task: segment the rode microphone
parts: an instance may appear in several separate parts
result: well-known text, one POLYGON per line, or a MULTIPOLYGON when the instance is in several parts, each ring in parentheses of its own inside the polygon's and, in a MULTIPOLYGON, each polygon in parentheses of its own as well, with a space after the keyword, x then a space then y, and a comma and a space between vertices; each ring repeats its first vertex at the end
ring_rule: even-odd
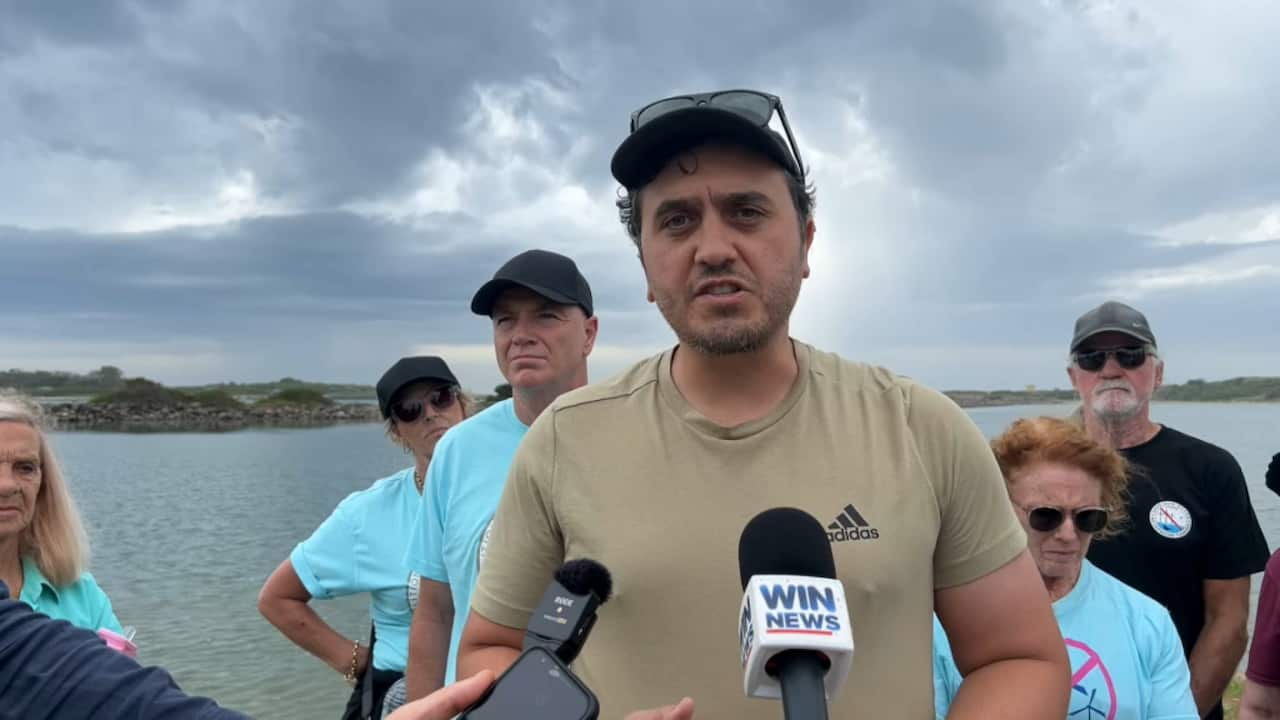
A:
POLYGON ((523 649, 540 646, 552 651, 568 666, 576 658, 597 618, 596 611, 611 596, 612 580, 607 568, 593 560, 584 558, 569 561, 560 567, 531 616, 526 630, 523 649))
POLYGON ((589 688, 570 670, 569 665, 579 653, 596 620, 596 610, 611 596, 612 582, 609 572, 599 563, 589 559, 575 559, 561 566, 529 619, 521 653, 476 702, 458 716, 458 720, 597 720, 599 711, 598 700, 589 688))
POLYGON ((794 508, 775 508, 760 513, 745 526, 739 541, 739 564, 744 593, 741 606, 739 634, 745 693, 750 697, 782 699, 786 720, 827 719, 827 701, 834 698, 847 678, 853 654, 853 641, 842 583, 837 580, 830 543, 821 524, 810 514, 794 508))

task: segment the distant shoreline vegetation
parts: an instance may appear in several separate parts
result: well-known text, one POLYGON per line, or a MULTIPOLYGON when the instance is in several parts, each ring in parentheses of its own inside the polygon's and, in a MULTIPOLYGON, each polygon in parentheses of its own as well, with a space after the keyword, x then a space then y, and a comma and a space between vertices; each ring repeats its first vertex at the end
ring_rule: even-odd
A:
MULTIPOLYGON (((229 430, 250 427, 308 427, 344 423, 381 421, 372 385, 316 383, 289 377, 265 383, 221 383, 196 386, 169 387, 145 378, 126 378, 120 368, 105 366, 87 373, 12 370, 0 371, 0 388, 13 388, 39 398, 50 398, 46 406, 59 429, 115 429, 128 431, 229 430), (59 402, 59 397, 76 400, 59 402)), ((1243 377, 1217 381, 1198 379, 1160 388, 1156 400, 1188 402, 1280 402, 1280 377, 1243 377)), ((966 408, 1078 402, 1071 389, 1040 389, 1029 387, 1019 390, 959 390, 945 391, 954 402, 966 408)), ((478 410, 511 395, 510 386, 503 384, 486 394, 471 393, 478 410)))

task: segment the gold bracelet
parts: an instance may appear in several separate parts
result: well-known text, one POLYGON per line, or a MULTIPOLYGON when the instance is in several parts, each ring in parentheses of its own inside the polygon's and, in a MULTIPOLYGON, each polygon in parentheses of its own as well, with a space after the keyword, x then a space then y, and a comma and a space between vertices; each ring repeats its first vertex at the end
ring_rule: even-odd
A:
POLYGON ((357 683, 357 674, 356 676, 358 657, 358 651, 361 646, 358 640, 353 646, 350 669, 344 674, 344 678, 350 686, 354 687, 357 683))

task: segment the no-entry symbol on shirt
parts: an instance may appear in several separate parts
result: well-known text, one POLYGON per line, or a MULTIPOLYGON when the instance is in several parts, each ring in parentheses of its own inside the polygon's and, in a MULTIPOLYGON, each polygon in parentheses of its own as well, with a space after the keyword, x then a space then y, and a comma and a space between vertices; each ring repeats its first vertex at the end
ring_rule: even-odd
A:
POLYGON ((1117 712, 1117 702, 1115 686, 1110 674, 1098 653, 1086 644, 1072 639, 1065 639, 1073 670, 1071 682, 1071 697, 1068 716, 1074 720, 1114 720, 1117 712))
POLYGON ((1184 537, 1190 532, 1192 524, 1191 515, 1185 506, 1173 501, 1161 501, 1153 506, 1149 514, 1149 521, 1152 527, 1159 535, 1171 539, 1178 539, 1184 537))

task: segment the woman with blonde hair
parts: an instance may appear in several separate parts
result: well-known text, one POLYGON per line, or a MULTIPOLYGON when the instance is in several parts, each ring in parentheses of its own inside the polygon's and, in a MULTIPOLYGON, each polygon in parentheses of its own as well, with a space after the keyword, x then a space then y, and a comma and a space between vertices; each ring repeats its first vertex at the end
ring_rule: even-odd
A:
POLYGON ((342 716, 345 720, 379 718, 388 689, 403 676, 407 660, 409 632, 419 580, 403 567, 404 552, 421 500, 427 472, 436 445, 446 430, 469 415, 468 400, 444 360, 434 356, 402 357, 385 372, 375 387, 379 406, 390 439, 414 457, 412 465, 346 497, 310 537, 298 544, 267 580, 260 592, 258 606, 263 616, 293 642, 328 665, 354 687, 342 716), (322 599, 369 592, 373 631, 369 642, 348 638, 324 622, 309 604, 313 598, 322 599))
POLYGON ((11 391, 0 391, 0 580, 8 586, 10 594, 42 614, 91 630, 107 629, 117 633, 123 632, 106 593, 86 570, 88 547, 80 517, 49 441, 44 415, 39 405, 25 395, 11 391))
MULTIPOLYGON (((1190 676, 1178 633, 1166 608, 1091 564, 1085 557, 1092 540, 1123 531, 1128 480, 1132 468, 1122 455, 1091 440, 1079 426, 1057 418, 1019 419, 991 444, 1005 480, 1012 505, 1026 532, 1029 548, 1040 572, 1071 659, 1072 673, 1068 719, 1079 720, 1200 720, 1190 687, 1190 676)), ((935 704, 938 715, 945 717, 962 679, 950 650, 947 635, 934 617, 935 704)))

